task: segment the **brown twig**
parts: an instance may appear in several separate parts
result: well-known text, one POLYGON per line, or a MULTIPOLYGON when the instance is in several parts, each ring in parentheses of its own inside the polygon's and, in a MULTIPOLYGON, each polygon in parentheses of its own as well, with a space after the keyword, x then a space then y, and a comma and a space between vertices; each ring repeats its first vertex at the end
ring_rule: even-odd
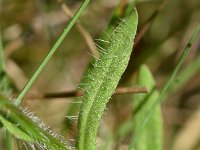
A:
POLYGON ((119 6, 117 10, 118 10, 118 16, 122 16, 123 13, 125 9, 128 2, 128 0, 121 0, 119 6))
MULTIPOLYGON (((79 32, 80 32, 87 44, 91 52, 95 57, 95 58, 99 58, 100 56, 99 52, 97 50, 95 45, 93 44, 95 43, 90 35, 84 28, 81 24, 80 22, 76 22, 75 25, 75 26, 79 32)), ((71 19, 73 16, 73 14, 69 8, 65 3, 60 0, 57 1, 61 3, 62 10, 66 13, 65 14, 71 19)))
POLYGON ((114 94, 119 95, 126 94, 141 93, 148 93, 148 91, 146 87, 120 87, 116 89, 116 93, 114 94))
MULTIPOLYGON (((84 95, 84 92, 81 90, 74 90, 70 91, 57 93, 49 93, 42 95, 30 95, 26 97, 26 99, 35 100, 39 99, 43 99, 60 98, 68 98, 79 97, 84 95)), ((117 88, 115 93, 112 95, 132 94, 135 93, 146 93, 149 91, 144 87, 119 87, 121 88, 117 88)))
POLYGON ((7 58, 17 49, 24 45, 24 40, 21 36, 20 38, 18 38, 7 44, 4 50, 5 52, 5 58, 7 58))

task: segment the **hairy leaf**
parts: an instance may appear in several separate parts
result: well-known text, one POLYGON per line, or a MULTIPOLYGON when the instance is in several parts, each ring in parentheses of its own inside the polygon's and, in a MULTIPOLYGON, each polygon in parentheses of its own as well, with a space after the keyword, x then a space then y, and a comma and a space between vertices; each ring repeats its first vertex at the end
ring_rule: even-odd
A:
POLYGON ((38 118, 31 113, 27 114, 30 116, 31 114, 31 117, 27 117, 24 113, 22 113, 20 109, 18 109, 15 105, 5 98, 4 97, 0 97, 0 121, 6 128, 6 129, 17 137, 23 140, 28 141, 32 141, 43 146, 44 149, 53 150, 65 150, 69 149, 67 145, 66 144, 59 141, 59 139, 54 136, 50 134, 46 131, 44 130, 45 126, 43 122, 40 122, 39 121, 39 118, 38 118), (38 121, 40 125, 39 127, 37 123, 38 121))
POLYGON ((94 68, 89 71, 85 78, 86 78, 85 95, 84 93, 83 101, 80 112, 78 125, 78 129, 79 135, 78 133, 77 149, 82 150, 88 149, 89 150, 95 150, 97 130, 99 126, 99 122, 107 103, 112 95, 120 79, 128 64, 133 45, 133 40, 135 36, 138 22, 136 9, 130 14, 130 16, 123 20, 121 24, 117 27, 111 37, 107 50, 102 52, 103 54, 101 58, 94 64, 94 68))

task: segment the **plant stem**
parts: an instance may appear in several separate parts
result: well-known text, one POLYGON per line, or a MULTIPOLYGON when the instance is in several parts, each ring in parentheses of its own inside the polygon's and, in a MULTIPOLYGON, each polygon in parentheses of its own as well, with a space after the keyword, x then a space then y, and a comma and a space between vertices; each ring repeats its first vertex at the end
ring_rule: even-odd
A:
POLYGON ((0 31, 0 72, 4 70, 4 66, 3 57, 3 45, 1 35, 1 29, 0 31))
POLYGON ((0 32, 0 89, 2 90, 3 94, 8 95, 9 91, 9 85, 7 76, 5 72, 5 67, 4 56, 3 43, 1 35, 1 30, 0 32))
MULTIPOLYGON (((54 93, 46 93, 42 95, 29 95, 25 96, 26 99, 33 100, 44 99, 61 98, 68 98, 79 97, 84 95, 84 92, 81 90, 72 90, 70 91, 54 93)), ((116 89, 115 93, 112 94, 114 95, 131 94, 136 93, 148 93, 148 89, 145 87, 144 87, 140 86, 142 87, 120 87, 116 89)))
POLYGON ((13 137, 11 133, 7 130, 6 131, 6 150, 13 150, 14 149, 13 142, 13 137))
MULTIPOLYGON (((4 73, 5 71, 5 66, 3 54, 4 54, 3 51, 3 43, 1 33, 1 29, 0 31, 0 75, 1 73, 0 81, 1 83, 0 84, 2 85, 1 89, 2 87, 2 92, 6 95, 8 94, 9 86, 7 80, 7 79, 4 73)), ((13 150, 13 137, 11 133, 8 133, 10 132, 6 130, 5 133, 6 146, 6 150, 13 150)))
POLYGON ((83 12, 91 0, 85 0, 80 7, 72 19, 69 23, 67 27, 64 30, 64 31, 55 44, 46 57, 36 71, 32 77, 25 86, 24 88, 18 97, 15 102, 16 105, 19 105, 23 103, 23 99, 25 95, 26 95, 32 86, 35 81, 39 76, 49 61, 58 48, 62 42, 73 26, 79 17, 83 12))

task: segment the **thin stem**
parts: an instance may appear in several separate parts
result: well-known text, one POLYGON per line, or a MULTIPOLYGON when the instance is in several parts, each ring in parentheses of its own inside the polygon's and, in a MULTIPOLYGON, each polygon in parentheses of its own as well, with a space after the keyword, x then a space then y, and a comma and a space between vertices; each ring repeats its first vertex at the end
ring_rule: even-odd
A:
MULTIPOLYGON (((5 70, 4 55, 3 47, 3 43, 1 33, 1 29, 0 32, 0 77, 1 81, 0 82, 3 82, 1 83, 2 85, 2 89, 5 95, 6 94, 7 96, 8 90, 8 86, 9 86, 5 77, 5 73, 4 75, 5 70)), ((6 144, 6 150, 13 150, 13 137, 11 133, 9 133, 6 129, 5 133, 6 132, 5 134, 6 138, 5 136, 6 144)))
POLYGON ((182 65, 187 56, 190 49, 193 43, 200 31, 200 25, 198 25, 198 26, 195 31, 194 31, 192 36, 190 40, 186 46, 181 56, 178 61, 178 62, 175 67, 175 68, 172 73, 167 82, 161 91, 159 96, 157 100, 154 103, 141 124, 140 128, 137 128, 139 129, 135 131, 135 136, 133 138, 131 143, 129 147, 129 150, 134 150, 137 140, 150 119, 154 111, 156 106, 162 102, 163 98, 167 92, 173 82, 175 78, 177 73, 182 65))
POLYGON ((0 71, 3 71, 4 70, 4 66, 3 55, 3 45, 1 35, 1 29, 0 32, 0 71))
MULTIPOLYGON (((33 100, 39 99, 43 99, 58 98, 66 98, 79 97, 84 95, 84 92, 81 90, 73 90, 71 91, 62 92, 56 93, 48 93, 41 95, 35 95, 37 96, 31 95, 24 98, 28 99, 33 100)), ((144 87, 120 87, 119 89, 118 87, 113 95, 132 94, 135 93, 148 93, 148 89, 144 87)))
POLYGON ((13 138, 12 134, 8 131, 6 129, 6 150, 13 150, 14 148, 13 142, 13 138))
POLYGON ((15 102, 16 105, 19 105, 23 103, 23 99, 24 97, 28 92, 32 86, 35 81, 39 76, 49 61, 58 48, 62 42, 73 26, 79 17, 83 12, 84 10, 87 6, 91 0, 85 0, 80 7, 72 19, 69 23, 68 25, 64 30, 64 31, 53 47, 48 54, 41 64, 32 77, 25 86, 24 88, 18 97, 15 102))

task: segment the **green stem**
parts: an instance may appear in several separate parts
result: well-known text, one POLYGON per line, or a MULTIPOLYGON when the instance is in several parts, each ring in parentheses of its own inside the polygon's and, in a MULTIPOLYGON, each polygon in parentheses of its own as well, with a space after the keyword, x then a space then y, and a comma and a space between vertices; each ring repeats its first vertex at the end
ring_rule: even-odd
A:
POLYGON ((1 36, 1 29, 0 31, 0 71, 3 71, 4 69, 3 56, 3 44, 1 36))
MULTIPOLYGON (((1 29, 0 32, 0 73, 3 73, 5 70, 5 65, 3 55, 3 43, 1 33, 1 29)), ((13 150, 13 138, 12 134, 8 133, 10 132, 6 130, 5 136, 6 144, 6 150, 13 150)), ((3 93, 7 95, 8 91, 8 86, 9 86, 8 84, 5 76, 3 76, 0 81, 1 82, 0 84, 2 84, 2 89, 3 93)))
POLYGON ((187 56, 188 53, 192 45, 200 31, 200 25, 198 25, 198 26, 195 31, 194 31, 192 36, 190 40, 186 46, 181 56, 178 61, 178 62, 175 67, 175 68, 172 73, 167 82, 161 91, 159 96, 157 100, 155 101, 150 110, 145 117, 142 123, 141 124, 140 128, 137 128, 139 129, 135 131, 135 135, 131 142, 130 147, 129 145, 129 150, 134 150, 137 140, 141 134, 143 130, 146 126, 150 119, 157 105, 160 104, 171 85, 172 85, 177 73, 182 65, 187 56))
POLYGON ((3 47, 3 43, 1 35, 1 29, 0 32, 0 85, 1 91, 4 95, 8 95, 10 87, 9 86, 9 81, 6 74, 5 67, 4 52, 3 47))
POLYGON ((80 7, 72 19, 69 23, 68 25, 64 30, 64 31, 53 47, 48 54, 41 64, 32 77, 25 86, 24 88, 18 97, 15 102, 16 105, 19 105, 23 103, 23 99, 24 97, 28 92, 32 86, 35 81, 43 70, 49 61, 60 45, 61 43, 69 32, 79 17, 85 9, 91 0, 85 0, 80 7))
POLYGON ((14 149, 13 142, 13 138, 12 134, 8 131, 6 129, 6 150, 13 150, 14 149))
MULTIPOLYGON (((3 41, 1 35, 1 29, 0 32, 0 73, 4 73, 5 69, 5 65, 3 55, 3 41)), ((13 138, 12 134, 10 134, 7 130, 5 131, 6 137, 5 136, 6 144, 6 150, 13 150, 13 138)), ((4 75, 2 78, 0 76, 1 81, 0 82, 3 82, 1 83, 2 85, 2 89, 3 93, 7 94, 8 92, 8 86, 10 85, 8 85, 6 80, 4 75)))

